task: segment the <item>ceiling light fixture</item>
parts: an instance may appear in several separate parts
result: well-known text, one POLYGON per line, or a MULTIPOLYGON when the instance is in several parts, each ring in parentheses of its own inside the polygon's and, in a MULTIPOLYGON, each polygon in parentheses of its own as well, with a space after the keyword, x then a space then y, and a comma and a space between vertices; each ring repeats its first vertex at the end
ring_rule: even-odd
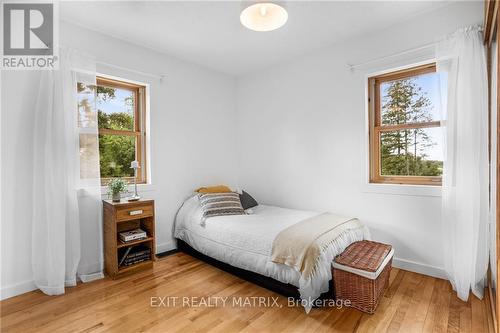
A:
POLYGON ((242 11, 240 17, 241 23, 247 28, 254 31, 265 32, 275 30, 283 26, 287 22, 288 14, 286 10, 281 6, 273 3, 265 2, 261 2, 249 6, 242 11))

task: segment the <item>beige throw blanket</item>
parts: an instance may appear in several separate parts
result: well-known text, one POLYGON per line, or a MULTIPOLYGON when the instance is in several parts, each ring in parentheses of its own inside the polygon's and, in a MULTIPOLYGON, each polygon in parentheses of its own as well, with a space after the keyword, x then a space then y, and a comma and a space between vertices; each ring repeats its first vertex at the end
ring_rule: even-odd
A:
POLYGON ((363 226, 360 221, 354 218, 348 218, 329 213, 324 213, 317 216, 299 222, 281 231, 276 237, 273 243, 271 258, 273 262, 287 265, 295 268, 302 273, 302 277, 309 278, 313 272, 322 250, 331 243, 344 232, 350 229, 362 228, 363 226))

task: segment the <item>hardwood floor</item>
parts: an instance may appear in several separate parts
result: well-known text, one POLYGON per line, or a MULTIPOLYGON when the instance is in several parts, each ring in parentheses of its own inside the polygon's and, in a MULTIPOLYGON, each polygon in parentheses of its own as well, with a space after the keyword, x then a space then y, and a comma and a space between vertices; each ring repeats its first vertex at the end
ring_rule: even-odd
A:
POLYGON ((454 295, 448 282, 438 279, 394 268, 391 274, 390 285, 374 316, 349 308, 314 308, 307 316, 301 307, 288 307, 286 298, 238 278, 182 253, 178 253, 156 261, 153 272, 143 272, 114 281, 108 278, 67 289, 67 293, 62 296, 51 297, 35 291, 0 302, 1 332, 203 332, 422 332, 492 332, 491 319, 487 311, 487 302, 473 297, 465 304, 454 295), (195 300, 200 301, 205 297, 229 297, 224 308, 219 301, 219 306, 182 307, 183 296, 201 297, 195 300), (263 296, 271 301, 275 298, 282 307, 237 306, 230 302, 246 296, 251 297, 263 296), (164 306, 158 298, 153 298, 153 307, 151 297, 160 297, 179 296, 176 306, 170 298, 170 306, 164 306))

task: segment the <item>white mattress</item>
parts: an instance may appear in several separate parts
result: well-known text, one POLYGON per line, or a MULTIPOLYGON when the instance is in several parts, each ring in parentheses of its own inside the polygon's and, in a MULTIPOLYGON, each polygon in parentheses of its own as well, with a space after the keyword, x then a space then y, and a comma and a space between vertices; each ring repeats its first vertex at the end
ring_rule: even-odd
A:
MULTIPOLYGON (((338 238, 336 242, 324 250, 314 276, 307 280, 301 277, 300 272, 291 267, 281 264, 273 263, 270 259, 273 241, 279 232, 292 225, 303 220, 321 214, 317 212, 288 209, 273 206, 259 205, 252 209, 254 214, 212 217, 202 223, 202 212, 197 196, 193 196, 185 202, 177 214, 174 233, 175 237, 184 241, 198 251, 213 258, 239 268, 247 270, 267 276, 284 283, 288 283, 298 287, 302 299, 311 302, 317 298, 322 293, 328 291, 328 283, 331 278, 331 263, 334 257, 339 254, 352 242, 369 238, 368 232, 365 227, 348 231, 338 238)), ((310 306, 306 306, 306 311, 310 310, 310 306)))

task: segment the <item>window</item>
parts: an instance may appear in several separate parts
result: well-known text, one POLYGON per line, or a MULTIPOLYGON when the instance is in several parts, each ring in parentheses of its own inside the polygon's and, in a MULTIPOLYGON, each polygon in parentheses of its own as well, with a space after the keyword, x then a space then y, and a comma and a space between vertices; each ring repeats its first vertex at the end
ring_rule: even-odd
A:
MULTIPOLYGON (((101 185, 105 185, 112 177, 121 177, 133 182, 134 176, 134 170, 130 168, 131 162, 137 160, 141 168, 137 171, 137 183, 146 183, 145 116, 145 86, 99 77, 95 80, 98 88, 80 83, 78 84, 79 106, 79 123, 86 119, 85 115, 86 108, 85 103, 94 103, 97 114, 93 119, 97 119, 101 185)), ((80 151, 82 151, 82 139, 80 135, 80 151)), ((91 119, 91 114, 87 118, 91 119)))
POLYGON ((436 71, 435 64, 430 64, 369 78, 369 124, 370 156, 370 182, 377 183, 409 184, 424 185, 441 185, 441 179, 443 167, 443 157, 440 108, 441 103, 440 90, 441 81, 436 71))

